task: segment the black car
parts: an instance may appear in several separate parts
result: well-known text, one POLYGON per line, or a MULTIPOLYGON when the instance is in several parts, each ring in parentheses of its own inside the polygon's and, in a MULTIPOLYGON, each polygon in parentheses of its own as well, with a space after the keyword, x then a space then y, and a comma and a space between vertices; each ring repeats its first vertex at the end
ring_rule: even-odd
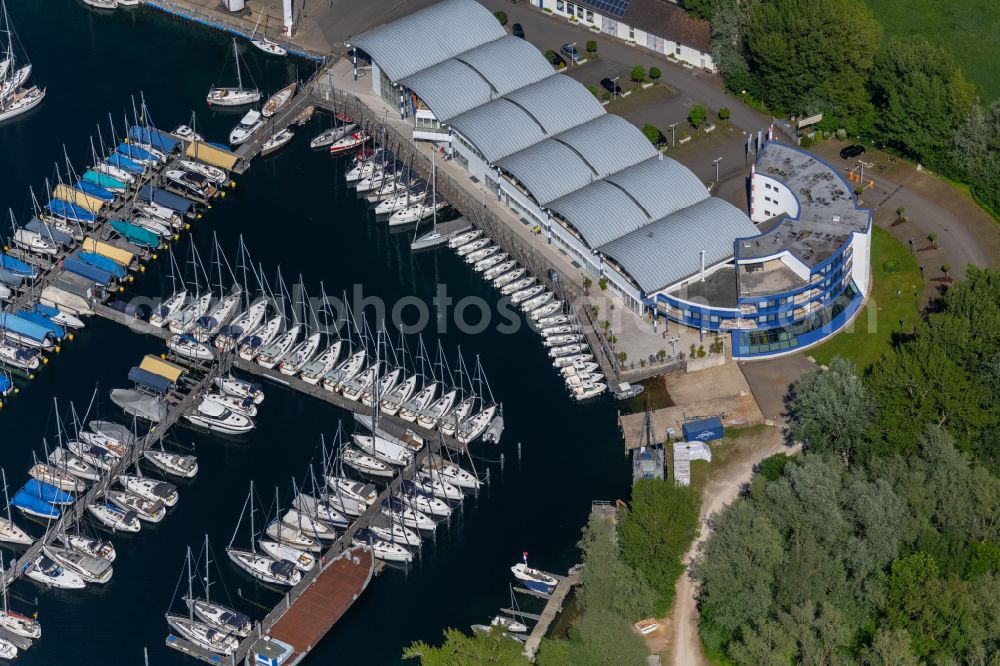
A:
POLYGON ((525 38, 523 27, 520 23, 515 23, 512 27, 512 34, 516 37, 523 39, 525 38))
POLYGON ((840 153, 841 158, 846 159, 854 158, 864 154, 866 150, 862 145, 854 144, 846 147, 841 150, 840 153))
POLYGON ((604 88, 614 96, 618 96, 622 94, 622 90, 615 81, 609 78, 605 78, 600 81, 602 87, 604 88))

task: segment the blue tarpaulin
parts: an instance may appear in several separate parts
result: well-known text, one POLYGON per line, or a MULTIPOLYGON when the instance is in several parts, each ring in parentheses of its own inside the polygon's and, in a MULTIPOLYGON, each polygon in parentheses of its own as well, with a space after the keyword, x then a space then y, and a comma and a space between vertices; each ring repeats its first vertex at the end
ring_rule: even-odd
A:
POLYGON ((24 228, 34 231, 44 238, 61 245, 67 246, 73 244, 73 239, 71 235, 53 226, 42 221, 37 218, 34 218, 26 224, 24 228))
POLYGON ((73 495, 54 486, 33 478, 28 480, 22 490, 27 493, 44 501, 53 504, 71 504, 75 499, 73 495))
POLYGON ((129 138, 139 143, 149 145, 156 149, 167 153, 171 153, 177 148, 179 141, 175 139, 168 134, 159 130, 146 128, 138 126, 132 126, 129 130, 129 138))
POLYGON ((17 317, 33 322, 50 330, 57 339, 61 340, 66 336, 66 332, 65 328, 54 322, 43 314, 33 311, 22 311, 17 313, 17 317))
POLYGON ((148 150, 137 145, 122 143, 115 149, 118 153, 125 156, 134 161, 139 162, 157 161, 157 158, 151 154, 148 150))
POLYGON ((115 277, 122 278, 126 276, 126 269, 109 258, 92 252, 81 251, 76 254, 76 258, 89 265, 109 273, 115 277))
POLYGON ((160 245, 160 237, 153 232, 147 229, 122 220, 111 219, 109 223, 114 230, 130 242, 140 247, 155 248, 160 245))
POLYGON ((0 312, 0 328, 28 339, 41 343, 51 338, 53 334, 49 328, 42 326, 20 316, 9 313, 4 313, 0 312))
POLYGON ((68 256, 63 262, 62 266, 65 270, 88 279, 102 286, 107 287, 113 279, 113 274, 68 256))
POLYGON ((133 161, 124 155, 116 152, 110 155, 106 160, 107 163, 117 167, 129 173, 136 174, 142 174, 145 170, 143 166, 133 161))
POLYGON ((92 196, 107 202, 113 201, 116 195, 109 190, 95 183, 82 179, 78 181, 74 187, 88 195, 92 196))
POLYGON ((144 185, 139 192, 139 198, 143 200, 156 203, 171 209, 183 215, 188 213, 195 208, 195 203, 190 200, 162 189, 144 185))
POLYGON ((20 490, 11 500, 12 505, 30 514, 46 518, 58 519, 61 513, 59 509, 39 498, 30 494, 24 490, 20 490))
POLYGON ((138 367, 132 367, 127 377, 137 385, 162 395, 171 388, 171 383, 169 379, 138 367))
POLYGON ((35 268, 29 264, 17 258, 0 251, 0 267, 10 272, 20 276, 34 278, 38 275, 35 268))
POLYGON ((723 438, 723 426, 719 417, 710 417, 708 418, 689 422, 682 425, 683 436, 685 441, 697 441, 704 442, 723 438))
POLYGON ((46 207, 53 215, 67 220, 92 224, 96 221, 96 215, 80 206, 70 202, 58 199, 55 199, 48 202, 46 207))

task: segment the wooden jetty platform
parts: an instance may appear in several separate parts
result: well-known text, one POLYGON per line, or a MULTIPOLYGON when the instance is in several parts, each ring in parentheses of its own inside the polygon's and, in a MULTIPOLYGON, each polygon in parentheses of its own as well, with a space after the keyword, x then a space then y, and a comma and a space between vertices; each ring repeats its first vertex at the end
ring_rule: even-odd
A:
POLYGON ((579 583, 579 571, 573 570, 565 577, 553 576, 558 578, 558 582, 540 615, 532 619, 538 619, 525 643, 523 654, 533 661, 540 647, 541 641, 547 633, 551 625, 562 610, 566 597, 571 589, 579 583))

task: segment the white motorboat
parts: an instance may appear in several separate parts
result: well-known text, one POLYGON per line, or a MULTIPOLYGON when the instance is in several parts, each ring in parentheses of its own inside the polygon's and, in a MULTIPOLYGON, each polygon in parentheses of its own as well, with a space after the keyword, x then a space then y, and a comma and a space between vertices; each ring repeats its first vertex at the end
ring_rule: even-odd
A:
POLYGON ((481 236, 483 232, 481 230, 473 229, 455 236, 448 240, 448 244, 449 248, 455 249, 471 242, 481 236))
POLYGON ((409 448, 381 437, 355 434, 353 439, 357 447, 363 452, 383 462, 391 465, 402 466, 408 465, 413 459, 413 453, 409 448))
POLYGON ((334 393, 344 383, 353 379, 362 369, 366 360, 366 352, 362 349, 353 354, 333 370, 324 375, 322 382, 323 388, 334 393))
POLYGON ((261 112, 264 118, 269 118, 275 115, 283 108, 289 104, 299 84, 293 82, 280 90, 271 96, 264 105, 261 112))
POLYGON ((197 475, 198 469, 197 457, 191 455, 187 455, 152 449, 144 452, 144 458, 164 473, 183 478, 193 478, 197 475))
POLYGON ((526 301, 539 294, 546 288, 541 285, 535 285, 515 292, 511 296, 511 300, 515 305, 526 301))
POLYGON ((341 340, 337 340, 315 358, 302 365, 299 371, 299 377, 308 384, 312 385, 316 385, 320 382, 322 378, 330 372, 336 364, 339 357, 343 342, 341 340))
POLYGON ((555 358, 553 362, 553 366, 559 369, 578 363, 592 361, 594 357, 592 354, 586 353, 582 354, 577 354, 555 358))
POLYGON ((402 373, 402 369, 396 368, 384 375, 363 393, 361 399, 362 404, 369 407, 373 406, 376 395, 383 396, 391 392, 398 381, 402 373))
POLYGON ((267 298, 261 297, 254 301, 247 310, 238 316, 228 325, 221 328, 215 338, 214 345, 219 352, 228 352, 237 346, 240 342, 259 328, 266 314, 268 303, 267 298))
POLYGON ((568 323, 568 317, 565 317, 565 321, 558 324, 552 324, 543 326, 539 332, 542 336, 547 338, 551 336, 575 333, 579 331, 579 327, 568 323))
POLYGON ((168 169, 163 173, 170 186, 178 188, 190 198, 191 195, 205 199, 210 199, 218 193, 218 188, 209 180, 200 174, 182 169, 168 169))
POLYGON ((393 542, 376 536, 371 530, 365 529, 360 529, 354 534, 353 545, 359 545, 363 544, 370 547, 373 553, 376 558, 384 561, 410 563, 413 559, 413 554, 405 548, 393 542))
POLYGON ((247 615, 221 604, 209 600, 184 596, 184 602, 192 613, 201 621, 210 626, 227 634, 231 634, 246 638, 251 632, 254 624, 247 615))
POLYGON ((356 128, 355 123, 347 123, 324 131, 315 137, 310 142, 310 148, 315 149, 326 147, 345 136, 356 128))
POLYGON ((483 271, 483 275, 484 279, 491 281, 504 274, 514 270, 517 266, 517 262, 514 260, 506 260, 489 267, 483 271))
POLYGON ((578 401, 584 401, 601 395, 607 390, 607 386, 604 382, 587 381, 572 389, 572 396, 578 401))
MULTIPOLYGON (((57 308, 53 308, 49 311, 43 313, 53 322, 62 326, 76 330, 83 329, 86 325, 81 319, 74 315, 57 308)), ((43 311, 37 304, 36 311, 43 311)))
POLYGON ((214 359, 215 355, 211 348, 197 340, 194 337, 184 334, 172 336, 167 342, 166 346, 177 355, 194 360, 198 360, 209 361, 214 359))
POLYGON ((283 543, 279 543, 268 539, 261 539, 258 543, 262 551, 270 557, 276 560, 286 561, 292 563, 296 569, 304 573, 310 571, 315 565, 317 561, 316 556, 283 543))
POLYGON ((584 340, 584 336, 582 334, 572 333, 566 334, 559 334, 546 337, 543 341, 544 346, 549 347, 557 347, 579 343, 584 340))
POLYGON ((149 319, 149 323, 154 326, 161 327, 167 325, 174 315, 185 307, 188 294, 187 290, 180 290, 161 303, 150 315, 149 319))
POLYGON ((321 333, 314 333, 300 342, 283 358, 278 366, 279 372, 285 375, 295 375, 315 354, 319 347, 321 339, 321 333))
POLYGON ((539 318, 536 323, 541 327, 543 332, 547 328, 560 326, 575 323, 568 315, 561 314, 557 315, 553 315, 539 318))
POLYGON ((207 393, 204 397, 220 404, 230 410, 237 413, 242 414, 251 418, 256 417, 257 413, 257 407, 253 399, 249 397, 243 398, 223 392, 216 391, 207 393))
POLYGON ((166 619, 170 627, 185 639, 206 650, 227 656, 233 654, 239 645, 238 639, 234 636, 216 629, 204 623, 181 616, 175 615, 167 615, 166 619))
POLYGON ((24 568, 24 572, 27 577, 46 586, 62 589, 85 589, 86 583, 80 575, 61 566, 42 553, 24 568))
POLYGON ((292 507, 281 518, 282 523, 297 530, 303 534, 317 541, 332 540, 336 538, 336 531, 322 520, 314 519, 309 515, 292 507))
POLYGON ((493 279, 493 283, 494 287, 500 288, 514 281, 522 278, 526 272, 526 269, 522 267, 518 267, 497 276, 493 279))
POLYGON ((430 494, 443 500, 456 501, 463 499, 464 495, 460 489, 445 480, 437 473, 428 473, 427 471, 421 470, 414 479, 413 483, 420 490, 430 494))
POLYGON ((535 281, 535 277, 527 276, 512 282, 507 283, 500 288, 501 294, 507 296, 530 287, 535 281))
POLYGON ((193 130, 189 125, 181 124, 174 129, 172 133, 173 135, 182 140, 190 142, 203 141, 204 137, 193 130))
POLYGON ((228 182, 229 178, 229 174, 224 170, 199 161, 182 159, 176 162, 177 166, 185 170, 200 174, 217 185, 222 185, 228 182))
POLYGON ((16 658, 18 654, 18 648, 11 642, 5 639, 0 638, 0 658, 8 660, 12 660, 16 658))
POLYGON ((243 84, 237 47, 235 39, 233 39, 233 53, 236 66, 237 82, 237 87, 211 87, 206 99, 209 105, 226 106, 230 107, 256 103, 261 99, 261 93, 256 88, 244 88, 243 84))
POLYGON ((259 355, 263 348, 269 345, 279 335, 284 318, 280 315, 273 317, 251 333, 240 339, 239 344, 239 356, 245 360, 253 360, 259 355))
POLYGON ((264 120, 258 111, 251 108, 243 117, 235 127, 231 131, 229 135, 229 143, 234 146, 243 144, 255 134, 264 124, 264 120))
POLYGON ((23 228, 18 228, 15 232, 12 238, 14 245, 26 251, 43 256, 54 256, 58 254, 60 250, 59 246, 49 239, 34 231, 23 228))
POLYGON ((10 610, 0 610, 0 627, 16 635, 31 639, 37 639, 41 637, 41 625, 37 619, 31 618, 10 610))
POLYGON ((368 389, 373 386, 381 368, 381 363, 377 362, 353 379, 342 382, 339 388, 343 396, 348 399, 354 401, 358 401, 364 392, 368 389))
POLYGON ((463 258, 467 264, 473 265, 484 259, 491 257, 501 252, 501 248, 496 245, 489 245, 487 246, 466 254, 463 258))
POLYGON ((371 456, 352 448, 346 448, 341 455, 341 459, 345 464, 362 473, 380 477, 390 478, 395 475, 395 470, 385 463, 371 456))
POLYGON ((241 398, 251 398, 255 404, 260 405, 264 399, 264 393, 260 385, 231 375, 227 375, 222 377, 217 377, 214 382, 216 386, 221 389, 224 393, 241 398))
POLYGON ((114 531, 132 532, 132 533, 140 531, 141 525, 136 512, 123 510, 118 507, 106 502, 87 505, 87 509, 93 517, 106 527, 114 531))
POLYGON ((47 545, 42 548, 44 554, 59 565, 77 574, 87 583, 105 584, 113 577, 113 567, 106 559, 94 556, 71 548, 47 545))
POLYGON ((457 390, 454 389, 448 392, 418 413, 417 420, 418 425, 427 429, 434 429, 438 424, 441 419, 445 417, 452 408, 457 398, 457 390))
POLYGON ((285 128, 271 135, 261 146, 261 156, 266 156, 278 151, 281 148, 289 143, 294 137, 294 132, 289 128, 285 128))
POLYGON ((376 502, 379 493, 374 485, 368 483, 364 483, 340 476, 327 476, 327 483, 331 489, 345 496, 356 500, 368 506, 372 505, 376 502))
POLYGON ((234 435, 249 433, 256 426, 251 418, 243 414, 236 412, 213 400, 206 398, 201 401, 195 411, 186 413, 184 417, 187 421, 195 425, 203 427, 215 432, 234 435))
POLYGON ((177 335, 184 334, 194 326, 198 319, 206 314, 211 304, 212 295, 211 291, 204 294, 198 295, 195 299, 183 307, 173 312, 167 319, 167 324, 170 332, 177 335))
POLYGON ((496 405, 490 405, 474 416, 468 419, 459 426, 456 437, 460 443, 468 444, 476 439, 483 434, 492 420, 497 408, 496 405))
POLYGON ((504 265, 510 256, 504 252, 500 252, 481 259, 475 262, 472 269, 477 272, 484 273, 488 270, 497 265, 504 265))
POLYGON ((459 257, 463 257, 487 246, 491 243, 490 239, 483 237, 485 238, 479 238, 457 248, 456 252, 459 257))
POLYGON ((86 490, 87 486, 83 481, 68 472, 48 464, 42 463, 37 463, 29 469, 29 476, 39 481, 71 493, 80 493, 86 490))
POLYGON ((107 500, 125 512, 134 512, 139 519, 146 522, 155 523, 161 522, 166 513, 165 508, 160 500, 150 500, 131 493, 122 491, 108 490, 105 494, 107 500))
POLYGON ((559 356, 574 355, 584 352, 588 349, 587 343, 569 343, 569 344, 553 347, 549 349, 549 356, 554 358, 559 356))
POLYGON ((227 553, 232 561, 254 578, 266 583, 288 586, 293 586, 301 580, 301 573, 293 563, 283 560, 278 560, 269 556, 249 551, 232 548, 227 548, 227 553))
POLYGON ((113 545, 110 541, 78 534, 62 533, 56 538, 62 543, 68 547, 90 555, 104 559, 110 562, 114 562, 116 558, 116 552, 113 545))
POLYGON ((431 382, 420 391, 410 400, 403 404, 399 412, 399 417, 406 421, 411 422, 415 421, 419 412, 425 409, 431 402, 436 394, 438 387, 438 382, 431 382))
POLYGON ((304 493, 300 493, 292 500, 292 506, 298 510, 315 519, 323 522, 332 526, 338 526, 345 527, 349 524, 349 520, 329 501, 325 498, 317 498, 304 493))
POLYGON ((564 367, 560 368, 560 373, 567 378, 572 375, 590 374, 599 371, 599 364, 592 362, 580 361, 564 367))
POLYGON ((562 307, 562 302, 558 300, 553 300, 533 311, 529 313, 530 318, 535 321, 560 311, 562 307))
POLYGON ((529 313, 541 307, 555 298, 554 294, 548 290, 538 295, 528 299, 521 303, 521 307, 522 311, 529 313))
POLYGON ((309 535, 304 533, 297 528, 289 525, 278 519, 270 521, 265 530, 266 535, 280 542, 299 549, 314 552, 320 552, 322 548, 320 542, 309 535))
POLYGON ((302 328, 301 325, 296 324, 280 336, 272 343, 263 347, 255 359, 258 364, 265 368, 272 369, 288 354, 297 340, 302 328))
POLYGON ((390 415, 396 415, 403 404, 409 401, 415 391, 419 379, 419 375, 412 375, 383 397, 380 403, 380 410, 384 413, 390 415))
POLYGON ((146 477, 130 475, 121 475, 117 478, 121 486, 128 491, 150 500, 159 500, 168 507, 175 506, 179 498, 176 487, 171 483, 160 481, 146 477))

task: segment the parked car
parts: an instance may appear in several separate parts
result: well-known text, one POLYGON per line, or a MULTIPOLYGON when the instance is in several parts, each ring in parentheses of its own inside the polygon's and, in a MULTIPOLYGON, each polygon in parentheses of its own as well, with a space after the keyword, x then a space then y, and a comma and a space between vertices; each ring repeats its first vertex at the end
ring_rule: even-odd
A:
POLYGON ((568 56, 573 62, 579 61, 581 58, 580 52, 576 48, 575 44, 571 43, 566 43, 561 48, 561 52, 568 56))
POLYGON ((622 95, 622 90, 615 81, 610 78, 603 78, 600 83, 603 88, 604 88, 614 96, 618 96, 622 95))
POLYGON ((515 23, 512 27, 512 34, 516 37, 523 39, 525 38, 523 27, 520 23, 515 23))
POLYGON ((841 159, 849 159, 857 157, 864 154, 866 150, 862 145, 854 144, 843 148, 840 152, 841 159))

